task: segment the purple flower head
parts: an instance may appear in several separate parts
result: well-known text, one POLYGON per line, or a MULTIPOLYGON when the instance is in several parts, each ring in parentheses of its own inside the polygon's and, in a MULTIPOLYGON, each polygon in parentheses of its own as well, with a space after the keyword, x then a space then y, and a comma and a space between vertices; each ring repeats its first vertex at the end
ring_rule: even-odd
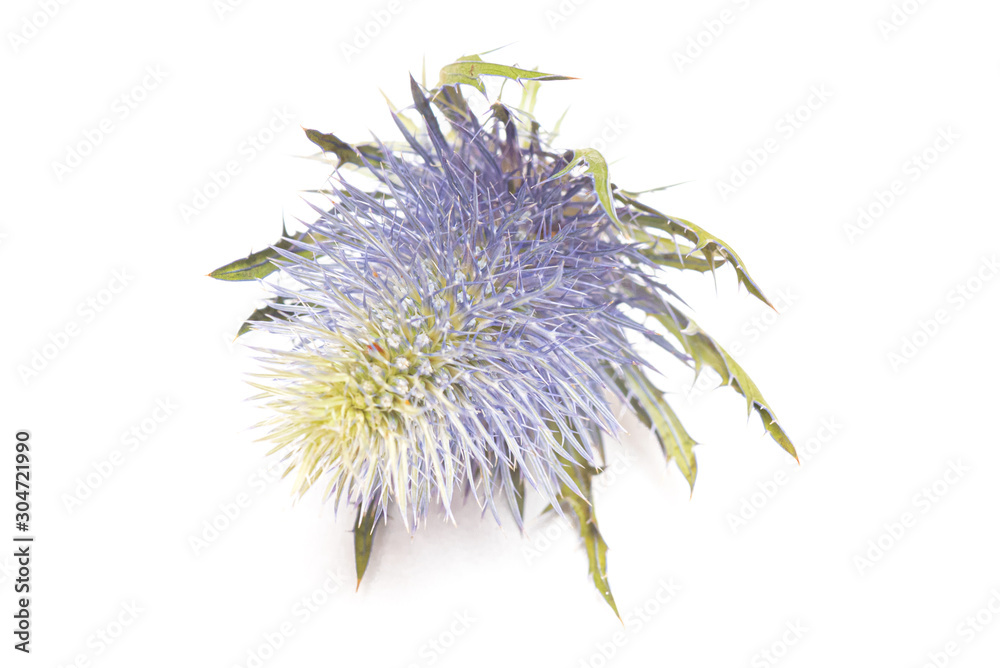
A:
POLYGON ((316 219, 269 249, 212 273, 222 279, 258 278, 279 268, 270 303, 251 318, 252 324, 287 345, 261 350, 260 398, 271 410, 267 437, 287 464, 299 495, 318 482, 338 507, 343 498, 359 508, 359 578, 366 565, 375 524, 396 506, 412 532, 437 503, 450 518, 454 497, 469 493, 500 522, 498 499, 508 504, 520 526, 526 487, 533 490, 557 512, 575 517, 588 548, 594 582, 614 608, 605 573, 606 546, 598 533, 591 503, 591 478, 601 470, 602 439, 620 434, 616 406, 625 406, 649 427, 692 485, 696 474, 692 440, 649 377, 653 371, 636 349, 636 340, 646 339, 698 370, 709 365, 760 413, 769 432, 794 456, 794 450, 758 391, 740 367, 682 312, 683 302, 668 288, 664 267, 706 272, 728 262, 751 293, 764 297, 730 247, 691 223, 659 213, 609 183, 604 159, 594 150, 557 151, 528 111, 495 102, 483 116, 472 112, 459 84, 481 85, 480 76, 491 73, 536 83, 555 76, 486 64, 476 57, 444 69, 440 86, 429 90, 410 80, 419 128, 401 112, 392 114, 404 142, 353 146, 332 135, 307 130, 310 139, 354 171, 335 171, 329 204, 315 207, 316 219))

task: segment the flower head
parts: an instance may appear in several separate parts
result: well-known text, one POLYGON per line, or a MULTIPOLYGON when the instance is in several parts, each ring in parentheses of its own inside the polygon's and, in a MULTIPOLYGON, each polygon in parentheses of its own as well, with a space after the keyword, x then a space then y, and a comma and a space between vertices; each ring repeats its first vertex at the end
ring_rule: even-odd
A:
POLYGON ((520 524, 525 484, 557 511, 575 515, 588 548, 595 583, 613 607, 605 572, 605 550, 591 506, 590 481, 602 465, 602 440, 620 433, 614 404, 628 406, 655 434, 693 486, 695 476, 694 443, 649 377, 651 371, 634 343, 642 337, 696 368, 711 366, 760 413, 769 431, 790 454, 794 451, 760 394, 739 366, 682 312, 682 303, 667 285, 665 267, 710 272, 728 261, 749 291, 764 299, 739 258, 725 243, 686 221, 662 214, 610 185, 603 157, 594 150, 555 151, 528 109, 496 103, 482 116, 472 111, 459 85, 482 87, 480 76, 489 73, 528 82, 529 89, 555 76, 486 63, 477 57, 443 69, 440 86, 429 90, 410 80, 419 129, 401 113, 392 112, 405 143, 349 145, 335 136, 308 130, 308 138, 355 170, 335 172, 331 199, 297 235, 286 235, 274 247, 212 272, 221 279, 258 278, 280 268, 271 303, 250 319, 286 345, 262 351, 261 398, 271 410, 267 435, 293 472, 298 494, 320 482, 338 505, 343 497, 359 508, 360 545, 359 576, 363 571, 376 521, 396 506, 412 532, 437 503, 450 515, 455 494, 469 492, 500 521, 497 499, 507 501, 520 524), (357 185, 358 174, 368 176, 367 186, 357 185))

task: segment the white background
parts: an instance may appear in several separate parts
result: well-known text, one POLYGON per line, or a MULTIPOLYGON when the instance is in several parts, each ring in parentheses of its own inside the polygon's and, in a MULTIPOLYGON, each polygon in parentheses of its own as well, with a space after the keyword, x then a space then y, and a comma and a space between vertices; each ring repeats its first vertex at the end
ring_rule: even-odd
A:
POLYGON ((13 548, 1 549, 3 666, 508 665, 846 666, 994 665, 1000 653, 1000 585, 997 312, 1000 284, 989 264, 1000 248, 996 208, 1000 5, 986 1, 902 3, 894 19, 893 1, 649 3, 633 1, 463 3, 425 0, 334 2, 148 3, 100 1, 64 4, 10 0, 3 7, 0 258, 5 309, 2 346, 3 542, 13 534, 13 436, 30 429, 33 448, 33 653, 12 650, 13 548), (300 191, 323 186, 327 173, 297 125, 335 132, 350 141, 395 135, 379 88, 401 107, 425 57, 429 82, 453 58, 511 43, 493 58, 580 78, 543 85, 537 112, 550 127, 568 105, 560 145, 603 148, 617 184, 634 190, 691 181, 647 199, 661 209, 696 222, 732 244, 782 313, 779 319, 737 286, 732 272, 677 279, 699 322, 747 368, 804 454, 801 468, 781 453, 731 390, 691 391, 691 377, 673 377, 674 404, 699 442, 700 477, 691 500, 684 479, 638 428, 616 452, 619 472, 598 492, 598 515, 608 544, 611 583, 627 624, 621 626, 592 588, 580 541, 557 523, 533 520, 526 538, 464 506, 457 528, 434 518, 412 539, 394 522, 377 537, 376 554, 359 593, 354 593, 350 512, 337 517, 313 496, 292 508, 288 484, 273 480, 248 427, 261 416, 245 400, 251 361, 231 335, 263 295, 257 285, 213 282, 206 272, 277 239, 281 218, 304 212, 300 191), (99 143, 68 174, 59 167, 105 120, 99 143), (213 538, 205 527, 242 501, 238 516, 213 538), (387 25, 346 54, 376 11, 387 25), (230 160, 240 172, 222 189, 207 187, 230 160), (181 209, 207 190, 215 197, 187 221, 181 209), (881 213, 855 235, 859 207, 881 213), (753 173, 725 196, 735 172, 753 173), (291 629, 274 653, 264 642, 291 629), (762 167, 744 162, 770 147, 762 167), (667 603, 661 583, 678 589, 667 603))

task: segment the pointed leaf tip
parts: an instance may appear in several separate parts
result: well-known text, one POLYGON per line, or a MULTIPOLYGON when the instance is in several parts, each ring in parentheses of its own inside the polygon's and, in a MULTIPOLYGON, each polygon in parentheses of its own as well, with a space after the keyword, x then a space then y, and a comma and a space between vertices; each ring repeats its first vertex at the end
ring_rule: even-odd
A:
POLYGON ((635 404, 641 408, 644 416, 650 421, 650 426, 660 443, 667 458, 675 463, 688 482, 692 497, 697 473, 697 461, 693 450, 697 443, 687 432, 677 415, 666 401, 664 396, 638 367, 629 367, 623 370, 625 375, 624 386, 635 404))
POLYGON ((736 272, 738 281, 747 289, 749 293, 777 312, 772 303, 768 300, 759 286, 749 274, 743 261, 728 244, 691 222, 683 219, 665 215, 659 211, 642 203, 618 189, 613 193, 616 198, 642 212, 638 214, 632 213, 628 222, 640 228, 651 228, 666 232, 672 235, 679 235, 694 245, 692 252, 700 251, 709 261, 716 253, 732 266, 736 272))
POLYGON ((357 584, 356 591, 358 590, 364 575, 368 567, 372 551, 379 512, 377 506, 373 505, 365 511, 359 508, 354 530, 354 536, 357 584))
POLYGON ((572 490, 565 482, 561 482, 560 502, 562 506, 568 507, 576 517, 579 530, 587 551, 590 574, 595 587, 616 616, 621 622, 621 617, 612 593, 607 575, 607 553, 608 547, 599 530, 593 504, 591 479, 595 473, 594 469, 576 462, 564 461, 564 468, 583 496, 572 490))
POLYGON ((248 281, 263 278, 276 271, 279 267, 272 261, 282 257, 278 250, 291 251, 298 255, 305 256, 313 255, 310 251, 300 249, 294 250, 293 238, 300 241, 306 238, 306 234, 302 233, 294 237, 282 236, 277 243, 263 250, 252 253, 245 257, 225 265, 211 272, 208 276, 219 280, 236 281, 248 281))
POLYGON ((673 316, 661 314, 650 314, 659 322, 678 340, 694 361, 696 374, 700 372, 706 365, 718 373, 722 380, 723 385, 729 386, 746 398, 748 415, 756 410, 766 430, 780 447, 798 460, 797 453, 793 444, 779 423, 757 386, 741 366, 713 339, 709 336, 692 320, 674 311, 673 316))

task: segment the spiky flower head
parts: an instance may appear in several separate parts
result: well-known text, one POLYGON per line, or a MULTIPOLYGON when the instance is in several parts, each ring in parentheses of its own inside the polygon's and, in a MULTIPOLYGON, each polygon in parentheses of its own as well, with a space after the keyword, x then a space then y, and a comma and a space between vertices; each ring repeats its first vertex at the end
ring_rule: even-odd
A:
POLYGON ((339 160, 327 201, 299 234, 286 234, 271 248, 216 270, 212 276, 229 280, 260 278, 280 269, 269 305, 253 314, 247 324, 267 332, 284 345, 261 350, 260 398, 271 408, 267 436, 288 465, 298 494, 319 483, 338 506, 343 498, 358 508, 357 548, 359 580, 366 566, 376 523, 396 507, 412 532, 438 503, 450 517, 454 496, 469 492, 501 522, 498 500, 508 504, 520 526, 526 485, 557 511, 574 517, 586 542, 595 584, 614 608, 606 577, 606 546, 597 529, 589 488, 602 463, 602 440, 620 433, 615 406, 626 406, 656 434, 667 457, 674 459, 692 486, 696 475, 693 441, 650 378, 652 370, 637 350, 638 339, 650 341, 696 369, 710 365, 761 414, 766 428, 791 455, 795 451, 754 385, 736 363, 681 310, 681 302, 666 283, 665 267, 705 272, 729 262, 752 295, 765 299, 729 246, 691 223, 660 213, 610 184, 605 159, 595 150, 559 151, 533 118, 530 107, 539 81, 566 78, 493 64, 472 56, 444 68, 439 86, 429 89, 410 79, 416 123, 403 112, 391 112, 404 141, 351 145, 330 134, 307 130, 308 138, 339 160), (460 87, 469 84, 484 92, 483 74, 522 81, 526 91, 518 108, 495 101, 483 115, 473 112, 460 87))

